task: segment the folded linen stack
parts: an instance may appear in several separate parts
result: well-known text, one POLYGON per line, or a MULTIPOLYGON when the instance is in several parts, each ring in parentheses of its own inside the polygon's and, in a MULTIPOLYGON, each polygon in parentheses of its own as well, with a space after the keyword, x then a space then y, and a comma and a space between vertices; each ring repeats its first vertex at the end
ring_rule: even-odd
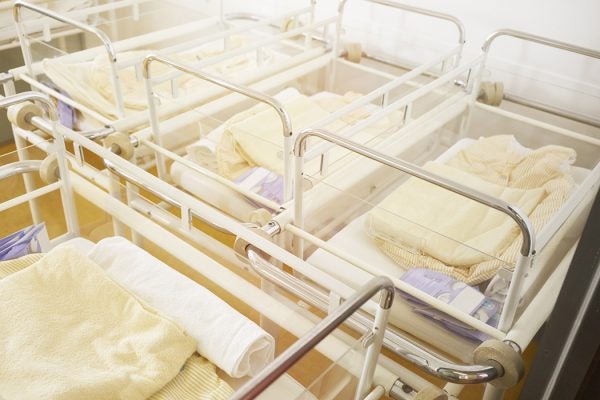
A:
POLYGON ((138 301, 108 277, 101 268, 72 248, 64 247, 52 251, 32 265, 1 280, 0 285, 0 317, 3 322, 0 326, 0 396, 9 399, 33 398, 58 399, 146 399, 173 379, 194 350, 195 342, 181 328, 138 301))
POLYGON ((89 254, 89 258, 105 269, 108 275, 155 309, 177 322, 197 341, 197 351, 232 377, 252 376, 262 369, 274 357, 274 339, 254 323, 235 310, 214 294, 171 268, 125 239, 117 236, 99 241, 89 254))
POLYGON ((141 249, 122 238, 110 238, 95 244, 80 237, 62 244, 46 255, 34 254, 0 263, 0 317, 10 324, 0 326, 0 363, 16 367, 0 371, 0 398, 10 400, 23 397, 57 399, 113 399, 188 400, 200 398, 208 400, 224 400, 232 394, 231 388, 217 376, 215 365, 193 351, 197 351, 210 358, 233 378, 257 373, 273 358, 274 342, 272 337, 207 290, 171 269, 141 249), (52 369, 39 368, 40 360, 53 365, 52 369), (40 384, 23 386, 27 380, 40 384))

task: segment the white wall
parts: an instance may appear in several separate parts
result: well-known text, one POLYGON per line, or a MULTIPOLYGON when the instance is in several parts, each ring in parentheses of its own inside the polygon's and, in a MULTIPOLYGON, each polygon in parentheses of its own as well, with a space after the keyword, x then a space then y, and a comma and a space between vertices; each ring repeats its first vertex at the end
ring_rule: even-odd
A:
MULTIPOLYGON (((464 53, 468 58, 480 54, 480 47, 491 32, 503 28, 512 28, 590 48, 600 51, 600 0, 480 0, 403 0, 404 3, 448 13, 460 19, 466 27, 467 39, 464 53)), ((510 92, 548 104, 600 119, 600 61, 581 56, 522 42, 511 38, 498 38, 492 47, 489 65, 494 70, 491 79, 503 81, 510 92), (508 74, 500 70, 509 70, 520 75, 508 74)), ((348 0, 348 17, 353 18, 367 17, 374 28, 382 30, 382 24, 402 32, 400 24, 410 22, 405 30, 419 30, 419 35, 451 39, 455 38, 448 24, 421 18, 403 17, 388 10, 381 11, 382 6, 371 5, 370 10, 365 11, 364 1, 348 0)), ((394 52, 394 41, 403 40, 389 37, 387 47, 394 52)), ((336 0, 321 0, 328 8, 335 7, 336 0)), ((410 40, 419 41, 418 35, 411 36, 409 32, 405 32, 410 40)))
MULTIPOLYGON (((521 30, 600 51, 600 0, 401 0, 405 3, 447 13, 459 18, 465 26, 467 42, 464 50, 465 58, 477 56, 485 39, 493 31, 504 28, 521 30)), ((498 38, 492 47, 489 65, 491 72, 489 79, 503 81, 508 92, 600 120, 600 61, 508 38, 498 38)), ((353 27, 365 25, 377 36, 375 40, 377 47, 385 49, 392 55, 405 56, 407 51, 415 51, 414 45, 420 43, 438 51, 443 48, 432 43, 454 44, 456 32, 451 25, 431 19, 393 12, 380 5, 371 5, 363 0, 348 0, 346 21, 353 27)), ((259 9, 271 11, 292 4, 307 4, 308 0, 261 1, 225 0, 231 6, 241 5, 246 8, 250 4, 259 9)), ((321 15, 335 12, 339 0, 316 0, 321 15)), ((422 56, 427 53, 419 47, 417 55, 422 56)), ((352 29, 347 29, 349 34, 358 34, 352 29)))

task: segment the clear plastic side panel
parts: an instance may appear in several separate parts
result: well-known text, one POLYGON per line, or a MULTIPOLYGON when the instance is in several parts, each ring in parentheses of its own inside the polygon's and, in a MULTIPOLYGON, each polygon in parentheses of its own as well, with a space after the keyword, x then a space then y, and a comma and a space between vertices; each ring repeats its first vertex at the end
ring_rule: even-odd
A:
MULTIPOLYGON (((471 286, 487 305, 472 315, 484 315, 494 308, 499 311, 518 255, 521 242, 519 230, 508 216, 357 155, 350 155, 341 172, 324 178, 306 173, 313 189, 304 195, 304 229, 326 242, 329 247, 303 239, 307 260, 350 286, 355 285, 379 271, 404 281, 430 294, 434 293, 438 284, 448 279, 471 286)), ((548 125, 556 116, 533 121, 474 107, 469 114, 458 112, 455 117, 448 117, 439 129, 422 129, 380 146, 382 152, 420 166, 429 172, 493 196, 519 208, 530 220, 535 232, 537 253, 524 281, 518 313, 522 311, 576 240, 585 222, 588 207, 598 186, 598 157, 597 129, 587 126, 570 132, 548 125)), ((481 335, 465 333, 439 314, 408 300, 408 309, 422 317, 417 322, 399 318, 392 312, 391 321, 414 335, 434 342, 441 336, 425 332, 432 320, 455 333, 455 350, 481 335)), ((486 323, 493 325, 493 318, 486 323)))
MULTIPOLYGON (((147 101, 141 61, 147 55, 156 52, 179 63, 202 69, 227 79, 261 66, 285 60, 288 54, 300 55, 313 45, 305 46, 304 39, 324 27, 316 28, 305 34, 287 38, 287 45, 268 38, 283 34, 294 27, 281 28, 294 20, 298 27, 310 24, 310 10, 306 7, 287 7, 280 15, 238 12, 230 5, 222 12, 218 2, 182 5, 175 2, 146 1, 121 7, 119 2, 112 4, 114 8, 106 6, 101 7, 102 12, 82 16, 84 24, 100 31, 111 42, 107 45, 102 43, 96 34, 73 28, 75 33, 68 37, 37 36, 33 34, 28 36, 27 43, 36 80, 68 99, 66 108, 76 108, 69 124, 80 130, 95 128, 117 118, 136 116, 143 121, 136 124, 147 124, 147 101), (113 63, 106 49, 109 44, 114 49, 117 62, 113 63), (123 110, 118 107, 119 96, 122 100, 123 110), (253 46, 260 41, 268 44, 253 46)), ((186 86, 184 80, 175 76, 156 86, 158 91, 171 90, 174 96, 184 96, 202 88, 186 86)), ((50 20, 46 17, 33 20, 31 11, 23 9, 24 24, 50 20)), ((151 76, 163 75, 164 68, 154 65, 151 76)))
MULTIPOLYGON (((598 111, 600 107, 600 96, 598 89, 600 70, 600 60, 574 53, 505 36, 501 36, 495 39, 489 50, 489 55, 482 81, 502 83, 504 92, 508 98, 503 101, 501 107, 513 111, 522 112, 535 118, 550 118, 550 123, 570 129, 574 124, 568 119, 546 115, 533 107, 521 107, 520 103, 527 103, 544 108, 549 107, 561 113, 570 114, 576 118, 595 122, 596 128, 600 123, 598 111)), ((488 98, 495 97, 495 89, 488 86, 485 90, 488 98)), ((561 36, 555 36, 558 40, 561 36)))
MULTIPOLYGON (((151 165, 156 155, 153 150, 163 158, 165 165, 163 179, 169 179, 203 199, 230 213, 237 206, 224 206, 223 203, 239 204, 238 199, 248 198, 249 202, 274 211, 286 200, 283 194, 283 181, 291 182, 290 176, 292 163, 291 156, 287 167, 284 155, 285 136, 281 116, 271 106, 221 88, 217 85, 189 75, 181 75, 177 80, 152 85, 158 123, 152 128, 153 142, 161 145, 163 151, 143 141, 136 153, 136 162, 140 165, 151 165), (247 194, 248 190, 268 199, 267 203, 247 194), (189 88, 188 94, 173 90, 173 81, 180 88, 189 88), (241 187, 241 195, 235 193, 235 186, 241 187)), ((375 72, 366 72, 351 64, 337 63, 335 74, 331 74, 331 63, 321 66, 307 63, 293 69, 265 77, 261 85, 265 93, 281 104, 289 117, 293 134, 291 144, 298 133, 307 127, 321 127, 358 143, 377 149, 391 149, 387 144, 401 139, 404 127, 428 113, 443 109, 464 95, 464 89, 454 84, 454 79, 432 91, 415 94, 410 102, 401 98, 423 88, 415 81, 409 79, 390 90, 382 90, 380 95, 370 94, 393 80, 390 76, 383 77, 375 72), (397 105, 392 109, 385 108, 392 103, 397 105)), ((309 174, 327 176, 345 165, 347 151, 309 140, 306 167, 309 174)), ((238 82, 277 66, 264 60, 261 69, 256 70, 255 58, 244 58, 243 63, 235 64, 235 74, 224 76, 238 82)), ((206 67, 206 72, 222 73, 228 69, 222 65, 233 61, 227 61, 206 67)), ((248 204, 239 205, 242 210, 236 217, 247 221, 248 204)))
POLYGON ((353 398, 357 389, 357 385, 365 355, 365 351, 360 339, 353 339, 347 351, 334 362, 324 357, 314 350, 308 354, 290 369, 289 373, 281 377, 258 398, 260 399, 288 398, 296 400, 333 399, 344 399, 353 398), (321 367, 316 369, 310 367, 316 362, 321 367), (286 391, 277 391, 285 387, 286 391))
MULTIPOLYGON (((454 23, 414 13, 379 4, 374 4, 367 1, 359 2, 348 2, 345 7, 343 33, 342 37, 344 44, 353 43, 360 43, 363 52, 366 57, 364 61, 368 65, 378 59, 387 63, 390 70, 395 66, 409 70, 424 63, 435 59, 457 47, 459 43, 459 33, 454 23)), ((458 59, 454 55, 450 55, 445 58, 444 62, 431 67, 427 72, 438 74, 452 65, 458 59)))
MULTIPOLYGON (((211 14, 207 12, 210 7, 201 10, 196 6, 188 7, 168 1, 144 1, 140 2, 115 2, 109 6, 105 5, 101 7, 91 4, 81 10, 64 13, 61 7, 51 9, 62 15, 83 24, 99 30, 112 42, 116 42, 129 39, 116 51, 158 49, 170 44, 180 43, 174 35, 177 29, 184 33, 184 27, 193 23, 203 26, 202 21, 208 19, 211 14), (155 34, 143 41, 132 40, 137 36, 162 31, 162 35, 155 34), (175 37, 168 42, 165 37, 175 37)), ((95 47, 101 45, 97 36, 51 18, 25 8, 21 9, 24 32, 28 36, 35 62, 45 58, 57 57, 64 54, 95 47), (48 32, 44 33, 45 28, 58 25, 72 31, 69 39, 57 37, 48 32), (41 34, 35 28, 43 27, 41 34)), ((105 50, 101 47, 97 49, 98 53, 105 50)), ((195 33, 204 33, 201 30, 195 33)))

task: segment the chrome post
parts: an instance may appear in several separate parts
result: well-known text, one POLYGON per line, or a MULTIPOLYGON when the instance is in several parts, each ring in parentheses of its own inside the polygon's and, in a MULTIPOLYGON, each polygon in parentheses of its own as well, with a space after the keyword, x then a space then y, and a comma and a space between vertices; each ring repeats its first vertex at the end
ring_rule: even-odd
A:
POLYGON ((254 399, 282 375, 299 360, 339 326, 351 315, 378 292, 382 295, 379 308, 387 311, 391 306, 394 296, 394 288, 390 279, 385 277, 375 277, 355 293, 333 312, 316 325, 304 336, 297 341, 279 356, 263 370, 234 393, 230 400, 245 400, 254 399))

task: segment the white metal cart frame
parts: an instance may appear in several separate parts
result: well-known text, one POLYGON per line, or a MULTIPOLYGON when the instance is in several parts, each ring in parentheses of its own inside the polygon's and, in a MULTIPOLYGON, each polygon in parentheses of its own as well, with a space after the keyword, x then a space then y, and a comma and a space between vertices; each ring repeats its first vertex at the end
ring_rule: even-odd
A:
MULTIPOLYGON (((76 161, 67 156, 64 145, 63 134, 71 135, 95 146, 92 142, 60 127, 54 105, 46 96, 33 92, 26 92, 16 95, 0 98, 0 109, 35 100, 47 106, 49 121, 44 117, 31 115, 27 117, 29 123, 52 135, 52 142, 39 138, 36 144, 56 160, 56 168, 47 170, 49 181, 44 186, 4 202, 0 204, 0 213, 27 202, 35 208, 35 201, 48 193, 60 190, 64 215, 67 222, 66 232, 50 241, 53 246, 80 235, 76 210, 73 200, 73 193, 79 194, 129 227, 207 276, 221 286, 228 282, 223 288, 243 301, 250 301, 249 305, 299 336, 299 340, 284 353, 259 376, 247 383, 235 396, 246 399, 254 398, 286 371, 305 354, 323 341, 319 349, 334 362, 350 348, 345 341, 329 335, 352 313, 378 293, 383 293, 377 307, 377 321, 363 344, 366 351, 364 364, 360 370, 350 365, 344 366, 357 373, 358 383, 355 399, 378 399, 384 394, 381 379, 393 380, 389 371, 378 365, 378 358, 388 313, 394 297, 392 286, 387 278, 377 278, 353 295, 331 316, 316 324, 289 309, 248 282, 231 272, 208 256, 180 239, 145 216, 133 210, 69 168, 76 161)), ((37 160, 24 160, 0 166, 0 180, 23 174, 35 173, 44 168, 44 162, 37 160)), ((108 151, 109 157, 118 164, 123 160, 108 151)), ((149 182, 158 180, 150 176, 149 182)), ((31 138, 37 135, 33 132, 31 138)))

